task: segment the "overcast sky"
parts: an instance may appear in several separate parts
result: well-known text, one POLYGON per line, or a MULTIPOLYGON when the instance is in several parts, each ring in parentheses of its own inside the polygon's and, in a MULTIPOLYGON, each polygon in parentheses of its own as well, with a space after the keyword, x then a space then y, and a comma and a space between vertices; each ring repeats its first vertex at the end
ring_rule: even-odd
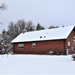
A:
POLYGON ((3 29, 7 29, 8 26, 11 21, 15 22, 20 19, 25 19, 26 21, 31 20, 35 25, 39 22, 40 24, 46 28, 47 28, 51 25, 56 25, 60 26, 65 25, 63 26, 71 25, 75 25, 75 0, 0 0, 1 3, 5 2, 7 5, 7 10, 2 12, 2 14, 0 16, 1 17, 0 21, 3 23, 0 27, 0 31, 3 29))

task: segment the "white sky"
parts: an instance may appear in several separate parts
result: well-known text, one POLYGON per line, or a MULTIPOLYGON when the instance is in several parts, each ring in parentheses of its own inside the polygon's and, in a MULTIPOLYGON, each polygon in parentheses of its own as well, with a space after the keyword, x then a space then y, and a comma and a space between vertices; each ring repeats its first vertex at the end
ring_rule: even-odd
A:
POLYGON ((8 25, 11 21, 15 22, 20 19, 25 19, 26 21, 31 20, 35 25, 39 22, 40 24, 46 28, 47 28, 51 25, 56 25, 60 26, 65 25, 65 26, 70 25, 75 25, 75 0, 0 0, 0 2, 5 2, 7 5, 7 10, 2 12, 2 14, 0 16, 1 17, 0 21, 3 22, 3 25, 0 26, 0 31, 4 29, 7 29, 8 25))

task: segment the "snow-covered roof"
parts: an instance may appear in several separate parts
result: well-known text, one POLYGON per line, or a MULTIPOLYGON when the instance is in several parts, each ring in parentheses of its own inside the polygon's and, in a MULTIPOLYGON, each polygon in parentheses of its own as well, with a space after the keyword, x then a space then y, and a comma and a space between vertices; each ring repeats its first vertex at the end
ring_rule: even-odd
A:
POLYGON ((22 33, 14 39, 11 43, 24 42, 38 41, 48 40, 52 40, 63 39, 67 39, 67 38, 71 32, 73 30, 74 26, 66 26, 68 27, 63 27, 51 29, 40 30, 38 31, 34 31, 22 33))

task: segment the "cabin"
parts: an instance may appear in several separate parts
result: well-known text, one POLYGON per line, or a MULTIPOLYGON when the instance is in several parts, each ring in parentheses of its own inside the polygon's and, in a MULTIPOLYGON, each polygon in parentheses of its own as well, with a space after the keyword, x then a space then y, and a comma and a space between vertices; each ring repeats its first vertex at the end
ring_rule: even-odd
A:
POLYGON ((27 32, 23 33, 25 32, 22 33, 18 36, 12 41, 11 42, 13 45, 13 50, 14 54, 61 54, 59 55, 71 54, 75 53, 75 26, 65 26, 67 27, 62 27, 58 28, 48 29, 36 31, 27 32))

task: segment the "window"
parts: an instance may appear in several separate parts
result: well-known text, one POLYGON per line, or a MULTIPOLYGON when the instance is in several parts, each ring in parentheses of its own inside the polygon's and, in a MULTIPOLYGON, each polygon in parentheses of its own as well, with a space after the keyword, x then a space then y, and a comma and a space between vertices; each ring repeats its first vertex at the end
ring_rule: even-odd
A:
POLYGON ((23 49, 24 48, 24 44, 18 44, 18 48, 23 49))
POLYGON ((68 41, 68 49, 70 49, 70 41, 68 41))
POLYGON ((35 48, 36 47, 36 43, 32 43, 32 48, 35 48))
POLYGON ((68 41, 68 46, 70 46, 70 41, 68 41))

